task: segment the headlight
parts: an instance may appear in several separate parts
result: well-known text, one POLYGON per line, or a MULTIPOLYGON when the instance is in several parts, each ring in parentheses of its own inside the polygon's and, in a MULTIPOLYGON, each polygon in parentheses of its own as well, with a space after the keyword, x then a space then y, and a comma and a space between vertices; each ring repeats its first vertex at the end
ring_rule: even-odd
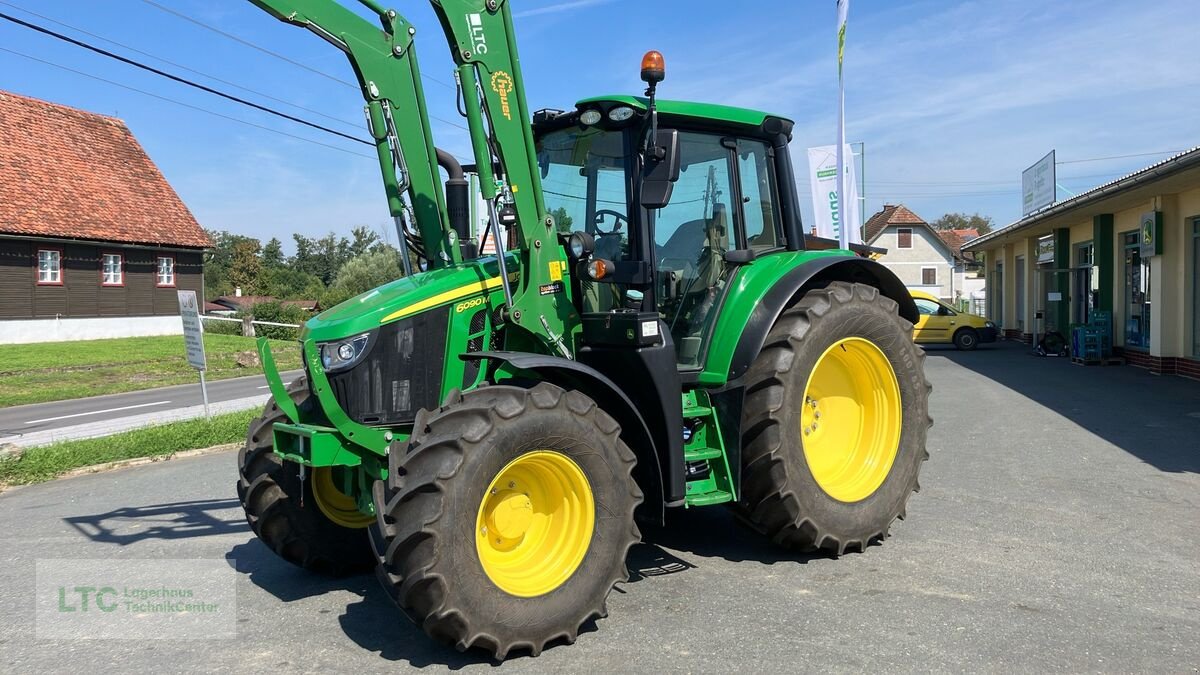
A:
POLYGON ((997 326, 994 322, 990 321, 986 321, 985 323, 985 327, 992 328, 997 328, 997 326))
POLYGON ((568 240, 568 246, 571 256, 576 259, 581 259, 592 252, 595 244, 594 239, 590 234, 580 231, 576 231, 571 234, 568 240))
POLYGON ((580 116, 581 123, 588 126, 594 125, 600 121, 602 116, 600 111, 595 109, 590 109, 583 112, 580 116))
POLYGON ((614 122, 622 122, 631 118, 634 114, 634 111, 631 107, 623 106, 621 107, 616 107, 609 111, 608 116, 609 119, 614 122))
POLYGON ((366 333, 343 340, 320 344, 320 352, 323 366, 326 372, 332 372, 346 369, 351 367, 356 363, 366 354, 370 339, 371 333, 366 333))

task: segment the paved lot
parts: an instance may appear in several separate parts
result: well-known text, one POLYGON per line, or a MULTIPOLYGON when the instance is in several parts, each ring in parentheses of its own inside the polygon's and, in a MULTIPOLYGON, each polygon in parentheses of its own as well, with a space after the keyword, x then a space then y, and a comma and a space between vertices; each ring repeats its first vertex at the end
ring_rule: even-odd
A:
MULTIPOLYGON (((1200 383, 1124 368, 1086 369, 1000 345, 968 354, 932 350, 927 365, 934 388, 931 456, 908 515, 885 544, 839 559, 784 556, 735 524, 722 509, 679 513, 673 529, 638 547, 629 560, 636 576, 609 598, 610 616, 573 645, 505 663, 501 669, 534 672, 708 672, 881 671, 1195 671, 1200 660, 1200 383)), ((330 582, 290 569, 254 541, 243 523, 233 490, 233 456, 221 454, 66 480, 0 494, 0 654, 0 672, 134 670, 394 672, 414 667, 485 670, 489 662, 433 646, 390 607, 370 576, 330 582), (35 640, 31 593, 35 558, 226 558, 237 561, 239 634, 237 641, 57 642, 35 640)))

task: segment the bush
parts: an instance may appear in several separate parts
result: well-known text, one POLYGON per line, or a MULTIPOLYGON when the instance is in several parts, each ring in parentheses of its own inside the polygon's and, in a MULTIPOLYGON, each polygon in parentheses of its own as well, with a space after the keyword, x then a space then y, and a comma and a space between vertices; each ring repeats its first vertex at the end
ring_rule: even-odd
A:
MULTIPOLYGON (((262 321, 302 325, 311 315, 308 311, 295 305, 282 303, 277 301, 255 303, 248 311, 235 314, 235 318, 250 316, 257 321, 262 321)), ((278 326, 255 325, 256 336, 274 339, 282 339, 293 340, 298 338, 298 329, 278 326)))
POLYGON ((402 274, 400 268, 398 255, 395 249, 388 247, 356 257, 348 262, 340 269, 334 282, 328 288, 321 301, 322 307, 329 308, 358 295, 399 278, 402 274))
POLYGON ((241 324, 233 321, 217 320, 213 320, 207 317, 202 317, 203 331, 208 334, 229 335, 242 335, 241 324))

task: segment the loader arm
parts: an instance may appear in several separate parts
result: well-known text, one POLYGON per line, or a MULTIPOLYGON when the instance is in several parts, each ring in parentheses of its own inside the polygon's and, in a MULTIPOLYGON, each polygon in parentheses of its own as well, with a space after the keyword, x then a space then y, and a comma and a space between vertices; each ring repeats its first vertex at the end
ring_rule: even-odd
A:
MULTIPOLYGON (((509 336, 524 348, 571 356, 571 336, 578 331, 579 318, 569 299, 569 285, 562 281, 568 262, 544 203, 536 152, 508 2, 504 0, 431 0, 454 60, 483 197, 489 202, 493 237, 502 220, 515 241, 521 274, 511 288, 505 272, 507 305, 503 318, 527 339, 509 336)), ((376 146, 390 212, 394 218, 415 221, 422 249, 431 267, 441 267, 462 261, 455 230, 450 226, 414 43, 415 28, 399 14, 371 0, 358 0, 378 17, 383 30, 334 0, 249 0, 282 21, 306 28, 343 51, 352 65, 367 106, 370 130, 376 146)))

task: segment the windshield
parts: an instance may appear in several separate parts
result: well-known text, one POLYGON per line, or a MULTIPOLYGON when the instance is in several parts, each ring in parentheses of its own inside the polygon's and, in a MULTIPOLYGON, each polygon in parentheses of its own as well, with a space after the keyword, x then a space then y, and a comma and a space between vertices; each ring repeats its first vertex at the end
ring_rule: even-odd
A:
MULTIPOLYGON (((592 129, 569 128, 548 133, 537 142, 537 150, 547 211, 554 217, 559 233, 583 230, 598 236, 597 253, 601 252, 599 239, 621 234, 620 243, 615 236, 605 243, 625 251, 628 228, 628 185, 623 132, 592 129)), ((599 255, 608 259, 615 259, 621 256, 599 255)))

